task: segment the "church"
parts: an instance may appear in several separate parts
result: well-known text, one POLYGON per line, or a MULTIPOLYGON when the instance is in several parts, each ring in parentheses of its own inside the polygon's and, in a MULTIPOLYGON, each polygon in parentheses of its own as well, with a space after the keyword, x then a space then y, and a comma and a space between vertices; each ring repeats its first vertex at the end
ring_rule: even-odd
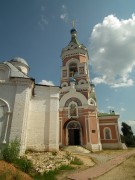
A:
POLYGON ((76 28, 72 28, 70 32, 71 34, 71 39, 68 45, 62 49, 61 56, 62 61, 60 86, 52 86, 36 84, 34 78, 29 77, 28 73, 30 68, 28 64, 24 59, 18 57, 0 63, 0 147, 1 147, 18 137, 21 145, 20 152, 22 155, 26 150, 41 151, 58 151, 61 146, 71 146, 73 145, 82 146, 92 151, 99 151, 103 149, 122 149, 123 147, 120 137, 118 122, 119 115, 112 111, 109 113, 102 113, 98 112, 96 93, 94 84, 91 82, 89 70, 89 55, 86 47, 78 41, 76 28))

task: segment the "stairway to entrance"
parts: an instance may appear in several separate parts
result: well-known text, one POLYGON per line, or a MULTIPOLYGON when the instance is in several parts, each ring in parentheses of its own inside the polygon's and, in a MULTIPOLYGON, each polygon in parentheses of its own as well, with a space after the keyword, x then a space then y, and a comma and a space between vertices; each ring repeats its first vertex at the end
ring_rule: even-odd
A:
POLYGON ((87 154, 92 152, 90 151, 85 148, 81 146, 64 146, 62 149, 65 151, 67 151, 71 153, 84 153, 85 154, 86 153, 87 154))

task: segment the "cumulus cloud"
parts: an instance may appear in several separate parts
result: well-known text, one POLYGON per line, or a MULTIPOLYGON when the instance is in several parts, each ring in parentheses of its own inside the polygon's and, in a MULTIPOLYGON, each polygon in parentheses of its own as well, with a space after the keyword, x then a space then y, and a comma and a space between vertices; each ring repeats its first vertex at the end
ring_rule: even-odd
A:
POLYGON ((120 19, 113 15, 110 15, 104 18, 103 22, 98 24, 94 26, 90 39, 91 43, 90 44, 90 48, 91 62, 93 67, 93 71, 96 73, 96 77, 93 79, 93 83, 97 84, 101 84, 102 83, 107 84, 111 87, 115 88, 122 87, 128 87, 133 85, 133 80, 130 76, 132 72, 135 65, 135 49, 134 51, 135 43, 135 35, 134 31, 135 27, 135 16, 133 13, 132 17, 126 20, 120 19))
POLYGON ((60 20, 61 18, 66 24, 68 21, 68 16, 67 7, 64 5, 62 5, 62 12, 60 16, 60 20))
POLYGON ((42 80, 43 81, 39 82, 39 84, 46 85, 54 86, 54 83, 52 81, 42 80))

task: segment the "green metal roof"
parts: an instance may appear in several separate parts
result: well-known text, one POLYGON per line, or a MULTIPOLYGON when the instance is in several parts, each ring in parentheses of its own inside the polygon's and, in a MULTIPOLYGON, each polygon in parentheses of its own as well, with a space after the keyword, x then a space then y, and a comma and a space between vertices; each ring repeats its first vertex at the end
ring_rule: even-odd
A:
POLYGON ((116 112, 112 113, 98 113, 98 117, 102 117, 111 116, 117 116, 119 115, 114 113, 116 112))
POLYGON ((77 37, 76 36, 72 36, 71 39, 70 44, 72 42, 80 46, 81 45, 77 39, 77 37))

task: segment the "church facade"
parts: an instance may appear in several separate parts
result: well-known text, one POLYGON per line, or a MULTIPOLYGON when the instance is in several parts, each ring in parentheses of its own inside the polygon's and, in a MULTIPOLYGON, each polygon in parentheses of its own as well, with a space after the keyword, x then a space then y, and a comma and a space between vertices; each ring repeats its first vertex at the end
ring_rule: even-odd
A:
POLYGON ((60 121, 59 125, 60 133, 60 145, 80 145, 86 147, 86 148, 94 151, 98 151, 105 148, 110 148, 114 149, 121 148, 121 143, 118 125, 118 120, 119 116, 113 110, 109 113, 100 113, 98 112, 96 95, 95 91, 94 84, 91 83, 89 73, 89 66, 88 68, 89 61, 89 57, 88 52, 86 48, 83 44, 80 44, 77 38, 77 31, 73 28, 71 31, 71 40, 69 44, 62 50, 61 56, 62 60, 61 79, 61 86, 62 88, 60 92, 60 121))
POLYGON ((84 45, 80 44, 77 38, 77 33, 76 29, 71 29, 71 41, 62 51, 61 56, 62 60, 61 75, 61 80, 60 84, 61 88, 56 86, 51 86, 36 84, 34 79, 28 76, 29 67, 26 61, 21 58, 15 58, 9 61, 1 62, 0 65, 0 145, 1 147, 18 137, 20 139, 21 147, 21 155, 28 149, 39 151, 58 151, 60 146, 73 145, 80 145, 92 151, 98 151, 106 148, 113 149, 118 149, 122 148, 119 131, 118 124, 119 115, 115 114, 115 112, 108 113, 100 113, 98 112, 96 95, 94 85, 91 83, 89 75, 89 69, 88 65, 89 57, 86 47, 84 45))

